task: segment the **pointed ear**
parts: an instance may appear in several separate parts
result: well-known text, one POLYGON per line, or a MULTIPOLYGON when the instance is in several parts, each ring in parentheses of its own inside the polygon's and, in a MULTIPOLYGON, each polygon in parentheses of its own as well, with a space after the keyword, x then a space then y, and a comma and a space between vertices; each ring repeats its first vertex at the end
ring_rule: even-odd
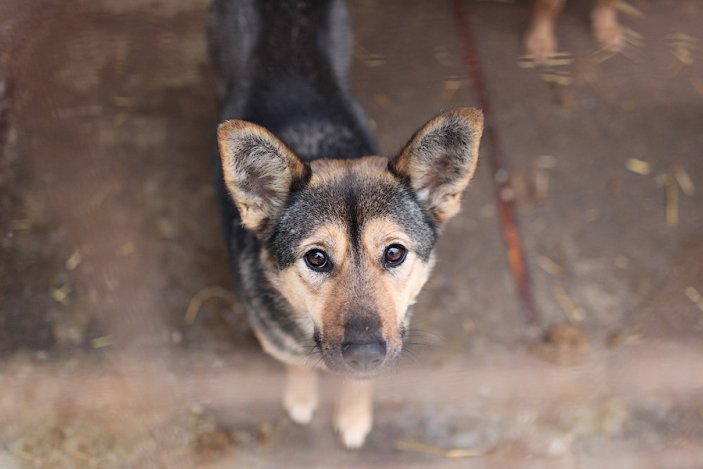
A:
POLYGON ((477 164, 479 144, 483 129, 483 115, 480 110, 469 108, 460 108, 441 115, 428 122, 412 138, 398 156, 391 160, 390 167, 391 171, 407 179, 419 200, 423 204, 440 228, 459 211, 462 194, 474 173, 477 164))
POLYGON ((238 209, 242 220, 245 226, 258 234, 262 234, 269 226, 271 221, 277 217, 290 192, 296 184, 304 183, 309 173, 309 169, 284 143, 263 127, 245 121, 231 120, 220 124, 218 128, 218 141, 225 183, 238 209))

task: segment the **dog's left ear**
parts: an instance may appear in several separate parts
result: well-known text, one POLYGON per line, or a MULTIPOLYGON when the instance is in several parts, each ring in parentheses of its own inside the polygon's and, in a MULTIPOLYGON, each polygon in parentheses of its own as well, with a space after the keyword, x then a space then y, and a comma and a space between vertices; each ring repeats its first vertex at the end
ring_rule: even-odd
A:
POLYGON ((423 204, 440 228, 459 211, 462 194, 474 173, 477 165, 479 144, 483 129, 483 114, 479 110, 471 108, 460 108, 441 115, 430 121, 413 136, 398 156, 392 159, 389 166, 391 171, 407 179, 419 200, 423 204))
POLYGON ((218 125, 218 141, 225 183, 237 207, 244 225, 259 235, 263 234, 280 212, 290 192, 296 185, 304 182, 309 173, 309 169, 284 143, 263 127, 245 121, 231 120, 218 125))

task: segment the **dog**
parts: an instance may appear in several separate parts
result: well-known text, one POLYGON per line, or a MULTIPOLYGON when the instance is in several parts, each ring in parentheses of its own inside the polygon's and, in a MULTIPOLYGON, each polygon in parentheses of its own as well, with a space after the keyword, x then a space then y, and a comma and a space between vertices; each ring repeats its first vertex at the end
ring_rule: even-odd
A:
POLYGON ((302 424, 309 423, 318 404, 316 368, 343 375, 334 424, 346 448, 360 448, 372 427, 371 378, 391 367, 400 356, 410 320, 410 309, 434 265, 433 247, 446 224, 459 210, 463 192, 475 172, 483 123, 482 112, 469 108, 452 110, 429 120, 393 158, 378 156, 378 148, 363 110, 352 95, 348 79, 352 46, 350 23, 345 4, 340 0, 215 0, 208 12, 208 42, 216 77, 220 110, 213 170, 237 290, 262 349, 288 366, 282 404, 293 421, 302 424))
MULTIPOLYGON (((557 51, 557 42, 555 34, 555 21, 563 5, 564 0, 535 0, 531 23, 525 37, 525 46, 527 53, 533 56, 537 62, 543 63, 551 57, 557 51)), ((616 7, 617 0, 595 0, 595 6, 591 14, 593 35, 602 47, 616 51, 621 50, 624 44, 623 32, 618 22, 616 7)))

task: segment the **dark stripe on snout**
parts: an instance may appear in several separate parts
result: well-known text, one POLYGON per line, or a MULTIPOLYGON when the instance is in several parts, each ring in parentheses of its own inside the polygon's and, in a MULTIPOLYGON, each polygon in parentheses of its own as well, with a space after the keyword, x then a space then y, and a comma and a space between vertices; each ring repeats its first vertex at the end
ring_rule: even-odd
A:
POLYGON ((360 227, 358 209, 358 203, 353 184, 348 183, 345 193, 346 223, 348 227, 349 238, 355 258, 358 261, 360 253, 360 227))
POLYGON ((373 312, 361 312, 357 313, 353 313, 351 317, 346 321, 344 328, 343 344, 348 343, 359 343, 364 344, 384 341, 382 334, 380 318, 378 314, 373 312))

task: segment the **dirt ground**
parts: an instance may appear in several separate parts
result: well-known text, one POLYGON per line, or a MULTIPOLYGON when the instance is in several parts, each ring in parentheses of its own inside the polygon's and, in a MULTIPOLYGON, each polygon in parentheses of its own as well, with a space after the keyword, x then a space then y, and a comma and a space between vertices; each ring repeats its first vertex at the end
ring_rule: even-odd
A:
MULTIPOLYGON (((597 48, 589 32, 589 2, 568 2, 558 25, 560 60, 543 68, 522 57, 521 41, 529 18, 529 2, 502 0, 466 1, 492 106, 489 117, 501 145, 540 316, 537 326, 527 326, 511 278, 484 140, 480 167, 460 213, 439 244, 437 268, 415 308, 415 338, 398 370, 378 382, 375 425, 364 450, 344 451, 330 427, 337 381, 326 377, 322 407, 309 427, 293 425, 279 404, 283 367, 262 353, 244 322, 231 286, 221 229, 211 187, 209 162, 216 116, 212 77, 206 55, 204 32, 205 0, 46 0, 40 5, 22 0, 0 0, 0 467, 333 467, 703 468, 703 35, 703 4, 695 0, 625 0, 618 5, 628 44, 621 53, 609 54, 597 48)), ((356 40, 352 84, 370 116, 385 155, 394 153, 425 120, 442 109, 477 104, 452 1, 351 0, 356 40)))

